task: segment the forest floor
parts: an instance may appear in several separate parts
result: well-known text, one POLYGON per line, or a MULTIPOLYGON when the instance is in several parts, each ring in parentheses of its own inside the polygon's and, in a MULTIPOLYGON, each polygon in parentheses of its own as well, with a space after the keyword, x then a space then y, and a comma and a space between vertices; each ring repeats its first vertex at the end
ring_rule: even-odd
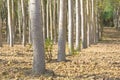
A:
MULTIPOLYGON (((32 49, 31 51, 28 44, 26 47, 24 47, 20 45, 15 45, 15 46, 11 48, 7 45, 3 45, 2 49, 1 47, 0 50, 0 80, 120 80, 120 31, 116 31, 115 28, 104 28, 104 32, 103 33, 104 35, 102 39, 104 39, 95 45, 91 45, 89 48, 85 49, 82 50, 78 55, 68 56, 67 57, 67 61, 65 62, 57 62, 56 59, 56 55, 51 62, 47 63, 46 62, 46 67, 47 71, 44 75, 40 76, 33 76, 31 71, 32 67, 32 49)), ((53 54, 55 54, 57 53, 57 49, 55 47, 54 49, 53 54)))

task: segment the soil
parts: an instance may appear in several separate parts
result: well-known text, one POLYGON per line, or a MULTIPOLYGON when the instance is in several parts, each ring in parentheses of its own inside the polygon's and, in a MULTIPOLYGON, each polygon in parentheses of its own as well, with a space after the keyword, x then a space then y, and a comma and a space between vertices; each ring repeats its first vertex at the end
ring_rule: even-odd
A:
POLYGON ((54 46, 53 56, 54 56, 52 61, 46 63, 46 69, 47 69, 45 74, 40 76, 36 76, 32 75, 32 62, 33 56, 32 52, 33 52, 29 44, 28 46, 24 47, 20 45, 16 45, 13 47, 12 48, 5 44, 4 44, 2 48, 0 48, 0 80, 120 80, 120 31, 118 31, 114 28, 110 28, 106 27, 108 28, 104 28, 103 34, 102 41, 100 41, 96 44, 92 45, 88 48, 87 49, 83 49, 79 54, 70 56, 66 56, 67 61, 63 62, 58 62, 56 61, 57 47, 56 47, 57 45, 54 46))

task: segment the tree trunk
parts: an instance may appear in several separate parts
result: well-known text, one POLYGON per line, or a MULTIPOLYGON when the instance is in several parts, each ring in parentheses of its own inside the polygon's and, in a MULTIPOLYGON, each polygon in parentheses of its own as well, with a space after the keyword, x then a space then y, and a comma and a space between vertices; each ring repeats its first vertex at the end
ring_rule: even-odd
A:
POLYGON ((68 0, 68 50, 70 55, 73 54, 73 49, 74 51, 73 47, 74 49, 73 42, 73 37, 74 39, 73 34, 73 4, 72 0, 68 0))
POLYGON ((94 0, 92 0, 92 36, 93 34, 92 39, 92 43, 95 44, 96 42, 96 36, 95 38, 96 34, 96 30, 95 21, 94 22, 95 18, 94 15, 95 17, 95 13, 94 9, 95 11, 94 6, 94 0))
POLYGON ((2 47, 2 23, 1 25, 2 21, 1 23, 1 17, 0 19, 0 47, 2 47))
POLYGON ((9 37, 10 47, 13 47, 13 31, 12 33, 13 29, 12 31, 11 19, 10 6, 10 0, 7 0, 7 4, 8 14, 8 23, 9 33, 9 37))
POLYGON ((90 46, 90 8, 89 3, 90 5, 89 0, 85 0, 87 1, 86 5, 87 9, 87 24, 86 22, 87 26, 87 45, 90 46))
POLYGON ((47 25, 46 24, 47 28, 47 39, 50 39, 50 22, 49 18, 50 20, 49 15, 49 8, 50 0, 47 0, 47 5, 46 9, 47 7, 46 11, 47 15, 46 13, 46 23, 47 25))
POLYGON ((14 0, 10 0, 12 1, 12 13, 11 17, 12 15, 11 21, 12 25, 11 23, 12 27, 13 39, 13 44, 15 41, 14 42, 15 39, 15 25, 14 24, 15 22, 14 17, 15 19, 14 14, 15 16, 14 11, 15 11, 14 8, 14 0))
POLYGON ((120 30, 120 5, 118 8, 118 30, 120 30))
POLYGON ((43 18, 42 16, 43 22, 43 36, 45 42, 47 32, 46 31, 46 7, 45 0, 41 0, 42 10, 42 14, 43 18))
POLYGON ((87 14, 87 9, 86 4, 87 6, 86 0, 83 0, 83 5, 84 11, 83 9, 84 19, 84 26, 83 31, 84 29, 84 35, 83 48, 87 48, 88 46, 87 40, 88 38, 87 32, 88 28, 87 23, 87 17, 88 19, 87 14))
POLYGON ((57 22, 57 9, 56 2, 58 1, 54 0, 54 6, 53 19, 53 26, 54 32, 53 30, 54 38, 54 43, 57 43, 57 30, 58 32, 57 27, 58 29, 57 22))
POLYGON ((50 18, 50 39, 53 40, 53 19, 52 6, 52 0, 50 0, 49 9, 50 16, 49 14, 50 18))
POLYGON ((45 71, 45 57, 44 46, 43 35, 42 31, 43 27, 42 20, 42 16, 40 12, 41 8, 40 4, 40 0, 30 0, 30 9, 31 23, 31 29, 32 35, 33 49, 34 54, 33 55, 33 73, 36 74, 43 74, 45 71))
POLYGON ((87 48, 87 27, 86 29, 87 25, 86 27, 85 16, 86 16, 85 9, 85 1, 83 0, 81 0, 80 4, 81 2, 81 36, 82 44, 82 48, 87 48))
POLYGON ((22 43, 24 47, 26 44, 26 28, 25 21, 26 23, 25 16, 25 12, 24 7, 25 9, 24 4, 24 0, 21 0, 22 12, 22 20, 23 26, 22 24, 23 28, 23 39, 22 43))
POLYGON ((78 0, 76 0, 76 46, 75 46, 77 51, 80 51, 80 38, 81 34, 80 27, 81 29, 80 24, 80 1, 78 0))
POLYGON ((66 59, 65 50, 66 48, 65 49, 66 43, 66 29, 65 22, 66 18, 65 20, 66 16, 65 13, 66 15, 66 0, 60 0, 60 7, 59 20, 59 26, 58 39, 58 61, 65 61, 66 59))
POLYGON ((98 43, 99 37, 99 29, 98 16, 98 10, 97 5, 98 1, 96 0, 95 1, 95 20, 96 32, 96 43, 98 43))
POLYGON ((18 20, 19 32, 19 39, 20 43, 22 39, 22 34, 21 29, 22 31, 21 26, 21 2, 22 1, 18 0, 18 20))

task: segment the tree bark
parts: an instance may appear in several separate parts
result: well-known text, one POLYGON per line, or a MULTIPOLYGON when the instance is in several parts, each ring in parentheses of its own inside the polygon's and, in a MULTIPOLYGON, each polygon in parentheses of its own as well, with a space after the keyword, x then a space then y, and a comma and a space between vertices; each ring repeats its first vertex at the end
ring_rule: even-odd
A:
POLYGON ((72 0, 68 0, 68 50, 70 55, 73 54, 74 47, 73 44, 73 37, 74 39, 73 34, 73 4, 72 0))
POLYGON ((47 15, 46 13, 46 22, 47 26, 46 24, 47 28, 47 39, 50 39, 50 21, 49 12, 49 8, 50 0, 47 0, 47 5, 46 9, 47 7, 46 11, 47 15))
POLYGON ((18 0, 18 20, 19 32, 19 42, 21 42, 22 38, 22 33, 21 30, 22 32, 21 25, 21 2, 22 1, 18 0))
POLYGON ((85 18, 86 18, 86 14, 85 9, 86 9, 85 5, 85 1, 83 0, 81 0, 80 4, 81 2, 81 36, 82 44, 82 48, 87 48, 87 28, 85 18))
POLYGON ((24 7, 25 9, 24 4, 24 0, 21 0, 22 12, 22 21, 23 25, 22 23, 23 29, 23 38, 22 43, 24 47, 26 44, 26 28, 25 21, 26 23, 25 16, 25 12, 24 7))
POLYGON ((85 0, 87 1, 86 5, 87 9, 87 16, 86 14, 87 18, 87 24, 86 22, 87 26, 87 45, 90 46, 90 8, 89 3, 90 5, 89 0, 85 0))
POLYGON ((60 7, 59 20, 59 26, 58 39, 58 61, 65 61, 66 59, 65 51, 66 47, 65 49, 66 43, 66 28, 65 24, 66 20, 65 22, 66 18, 65 20, 66 16, 65 13, 66 15, 66 0, 60 0, 60 7))
POLYGON ((53 30, 54 38, 54 43, 57 43, 57 30, 58 32, 57 27, 58 29, 57 22, 57 7, 56 2, 58 1, 54 0, 54 4, 53 7, 54 5, 53 18, 53 26, 54 32, 53 30))
POLYGON ((40 12, 41 8, 40 4, 40 0, 30 0, 30 9, 31 23, 32 38, 33 44, 33 54, 34 52, 33 57, 33 72, 35 75, 39 74, 43 74, 45 71, 45 55, 44 48, 43 33, 42 31, 43 27, 42 20, 42 16, 40 12))
POLYGON ((52 0, 50 0, 49 9, 50 16, 49 14, 50 18, 50 38, 53 42, 53 19, 52 6, 52 0))
POLYGON ((95 17, 94 19, 95 14, 94 11, 95 13, 94 9, 95 11, 94 6, 94 0, 92 0, 92 36, 93 34, 92 39, 92 44, 95 44, 96 42, 96 36, 95 38, 96 34, 96 32, 95 21, 94 23, 95 17))
POLYGON ((81 29, 80 22, 80 1, 78 0, 76 0, 76 50, 78 51, 82 50, 80 48, 80 38, 81 34, 80 27, 81 29))
POLYGON ((2 21, 1 23, 1 17, 0 19, 0 47, 2 47, 2 23, 1 25, 2 21))
POLYGON ((13 47, 13 35, 11 22, 11 18, 10 7, 10 0, 7 0, 7 4, 8 16, 8 23, 9 33, 9 37, 10 47, 13 47))
POLYGON ((42 14, 43 18, 42 16, 43 22, 43 32, 44 42, 47 36, 45 35, 47 35, 46 28, 46 7, 45 0, 41 0, 42 10, 42 14))
POLYGON ((12 12, 11 17, 11 21, 12 25, 11 23, 12 27, 13 39, 13 44, 15 41, 15 22, 14 18, 15 20, 14 14, 15 16, 14 11, 15 11, 14 8, 14 0, 11 0, 12 4, 12 12))

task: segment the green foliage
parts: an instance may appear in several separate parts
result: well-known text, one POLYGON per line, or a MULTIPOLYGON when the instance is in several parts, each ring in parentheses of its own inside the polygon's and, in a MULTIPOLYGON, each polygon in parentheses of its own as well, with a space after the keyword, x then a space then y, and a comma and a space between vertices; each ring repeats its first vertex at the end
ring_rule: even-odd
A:
POLYGON ((79 53, 79 51, 77 50, 73 50, 73 55, 78 55, 79 53))
POLYGON ((98 5, 98 6, 101 11, 101 17, 103 21, 102 24, 105 26, 112 26, 113 24, 113 18, 114 8, 115 2, 116 2, 118 1, 110 0, 101 0, 103 1, 100 0, 99 4, 98 5))
POLYGON ((52 55, 53 45, 53 41, 49 39, 46 39, 45 42, 45 52, 46 56, 45 56, 47 61, 51 61, 52 59, 52 55))
POLYGON ((107 20, 107 19, 111 19, 113 16, 113 12, 114 8, 113 10, 112 0, 106 0, 105 2, 105 6, 103 14, 103 18, 107 20))
POLYGON ((113 26, 113 18, 115 10, 114 12, 114 10, 118 7, 120 6, 120 0, 98 0, 98 3, 97 4, 99 9, 100 15, 101 13, 100 17, 102 21, 102 25, 107 26, 113 26))

